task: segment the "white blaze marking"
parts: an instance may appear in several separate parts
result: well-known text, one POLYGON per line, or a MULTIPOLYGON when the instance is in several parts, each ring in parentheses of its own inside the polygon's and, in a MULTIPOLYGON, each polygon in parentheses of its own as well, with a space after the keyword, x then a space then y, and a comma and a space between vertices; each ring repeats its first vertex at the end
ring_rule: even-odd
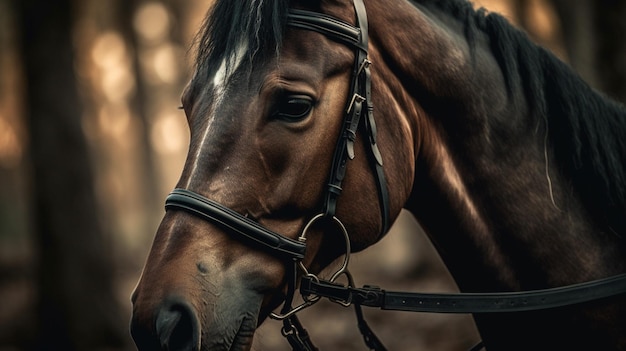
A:
POLYGON ((231 56, 224 59, 221 64, 213 79, 213 83, 216 97, 216 105, 220 103, 225 95, 226 91, 226 84, 230 79, 234 72, 236 72, 238 68, 241 64, 249 46, 245 42, 240 44, 235 52, 231 56), (229 65, 230 70, 227 69, 229 65))
MULTIPOLYGON (((226 84, 242 63, 244 56, 247 51, 248 45, 246 42, 242 42, 234 53, 229 57, 224 58, 218 70, 213 78, 214 92, 214 99, 213 110, 222 103, 226 93, 226 84)), ((187 181, 186 188, 189 188, 190 184, 197 174, 198 162, 208 140, 212 125, 212 121, 214 117, 214 112, 211 112, 209 116, 210 120, 205 124, 205 128, 202 134, 200 145, 198 146, 192 159, 191 170, 189 178, 187 181)))

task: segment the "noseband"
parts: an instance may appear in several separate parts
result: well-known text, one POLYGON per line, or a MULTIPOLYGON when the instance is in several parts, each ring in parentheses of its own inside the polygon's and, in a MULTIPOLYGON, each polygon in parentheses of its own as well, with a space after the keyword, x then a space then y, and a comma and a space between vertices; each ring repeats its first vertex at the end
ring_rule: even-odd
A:
MULTIPOLYGON (((293 264, 288 265, 288 291, 280 314, 271 313, 270 317, 281 320, 284 324, 282 332, 294 350, 312 351, 317 350, 297 318, 296 313, 312 305, 322 297, 326 297, 345 306, 353 305, 356 310, 358 325, 366 343, 371 350, 386 350, 364 320, 361 306, 377 307, 386 310, 445 313, 484 313, 528 311, 561 307, 605 298, 626 293, 626 274, 595 281, 558 288, 514 293, 480 293, 436 294, 392 292, 369 286, 356 288, 348 268, 350 253, 350 241, 347 230, 335 214, 348 161, 355 158, 354 144, 359 127, 363 130, 368 158, 376 181, 382 223, 380 235, 384 234, 390 227, 389 208, 389 199, 381 155, 376 142, 376 131, 371 94, 370 62, 368 58, 368 22, 363 0, 354 0, 357 27, 324 14, 296 9, 289 10, 287 25, 294 28, 318 32, 335 41, 354 49, 355 56, 350 87, 350 93, 343 119, 342 130, 337 140, 321 213, 311 219, 305 227, 297 240, 291 239, 264 227, 245 216, 188 189, 176 189, 166 198, 165 209, 183 210, 221 227, 227 232, 247 244, 293 264), (345 239, 346 253, 341 268, 325 281, 310 273, 302 263, 306 252, 306 235, 311 225, 323 219, 337 227, 345 239), (296 307, 291 307, 298 284, 304 302, 296 307), (336 283, 339 276, 346 276, 347 286, 336 283)), ((481 342, 471 350, 478 350, 483 347, 481 342)))

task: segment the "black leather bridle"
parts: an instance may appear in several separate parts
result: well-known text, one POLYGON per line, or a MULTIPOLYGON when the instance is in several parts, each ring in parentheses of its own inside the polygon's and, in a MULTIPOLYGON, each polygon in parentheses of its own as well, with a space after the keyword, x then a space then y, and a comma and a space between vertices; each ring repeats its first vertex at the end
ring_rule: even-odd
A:
MULTIPOLYGON (((326 191, 322 212, 310 220, 297 240, 291 239, 265 228, 249 218, 199 194, 187 189, 175 189, 166 199, 165 207, 169 210, 174 209, 183 210, 221 227, 233 236, 255 248, 266 251, 288 263, 288 290, 281 312, 271 314, 271 318, 283 320, 284 326, 282 331, 294 350, 312 351, 317 349, 312 343, 296 316, 297 312, 312 305, 322 297, 326 297, 345 306, 353 305, 356 311, 359 328, 369 349, 381 351, 386 349, 364 321, 361 306, 378 307, 384 310, 394 310, 441 313, 485 313, 529 311, 554 308, 587 302, 626 293, 626 274, 590 282, 557 288, 523 292, 442 294, 393 292, 370 286, 356 288, 348 269, 350 254, 350 240, 346 229, 335 215, 337 202, 340 195, 348 161, 355 157, 354 145, 358 131, 361 127, 367 139, 365 145, 377 185, 382 226, 381 235, 389 230, 389 198, 383 168, 383 161, 376 142, 376 132, 371 95, 371 81, 368 56, 368 25, 366 11, 362 0, 353 0, 358 26, 353 26, 335 18, 315 12, 295 9, 290 10, 287 23, 290 27, 318 32, 331 39, 354 49, 355 55, 349 98, 343 120, 343 129, 337 141, 326 191), (323 280, 308 272, 302 262, 306 252, 306 235, 311 225, 322 220, 328 221, 339 229, 345 238, 346 251, 343 266, 327 280, 323 280), (292 304, 298 284, 304 302, 294 308, 292 304), (349 284, 343 285, 336 282, 340 276, 345 276, 349 284)), ((472 349, 477 350, 483 347, 480 343, 472 349)))

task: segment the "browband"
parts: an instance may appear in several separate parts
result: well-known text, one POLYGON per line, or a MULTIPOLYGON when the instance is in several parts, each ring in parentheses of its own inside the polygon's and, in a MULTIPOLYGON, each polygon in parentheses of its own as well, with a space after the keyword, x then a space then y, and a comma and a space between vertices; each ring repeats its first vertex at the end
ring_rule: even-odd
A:
POLYGON ((330 16, 319 13, 304 10, 290 9, 288 16, 288 20, 287 24, 292 27, 307 30, 315 31, 343 44, 353 47, 357 47, 364 50, 368 48, 363 48, 360 38, 360 30, 349 24, 330 16))

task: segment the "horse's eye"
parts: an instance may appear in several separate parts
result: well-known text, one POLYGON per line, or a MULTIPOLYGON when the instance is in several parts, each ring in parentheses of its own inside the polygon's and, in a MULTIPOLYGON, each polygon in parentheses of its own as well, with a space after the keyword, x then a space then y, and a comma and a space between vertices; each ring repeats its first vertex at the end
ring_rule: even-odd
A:
POLYGON ((289 122, 299 122, 309 115, 313 107, 313 101, 310 97, 302 95, 296 96, 288 96, 278 103, 278 104, 272 117, 289 122))

